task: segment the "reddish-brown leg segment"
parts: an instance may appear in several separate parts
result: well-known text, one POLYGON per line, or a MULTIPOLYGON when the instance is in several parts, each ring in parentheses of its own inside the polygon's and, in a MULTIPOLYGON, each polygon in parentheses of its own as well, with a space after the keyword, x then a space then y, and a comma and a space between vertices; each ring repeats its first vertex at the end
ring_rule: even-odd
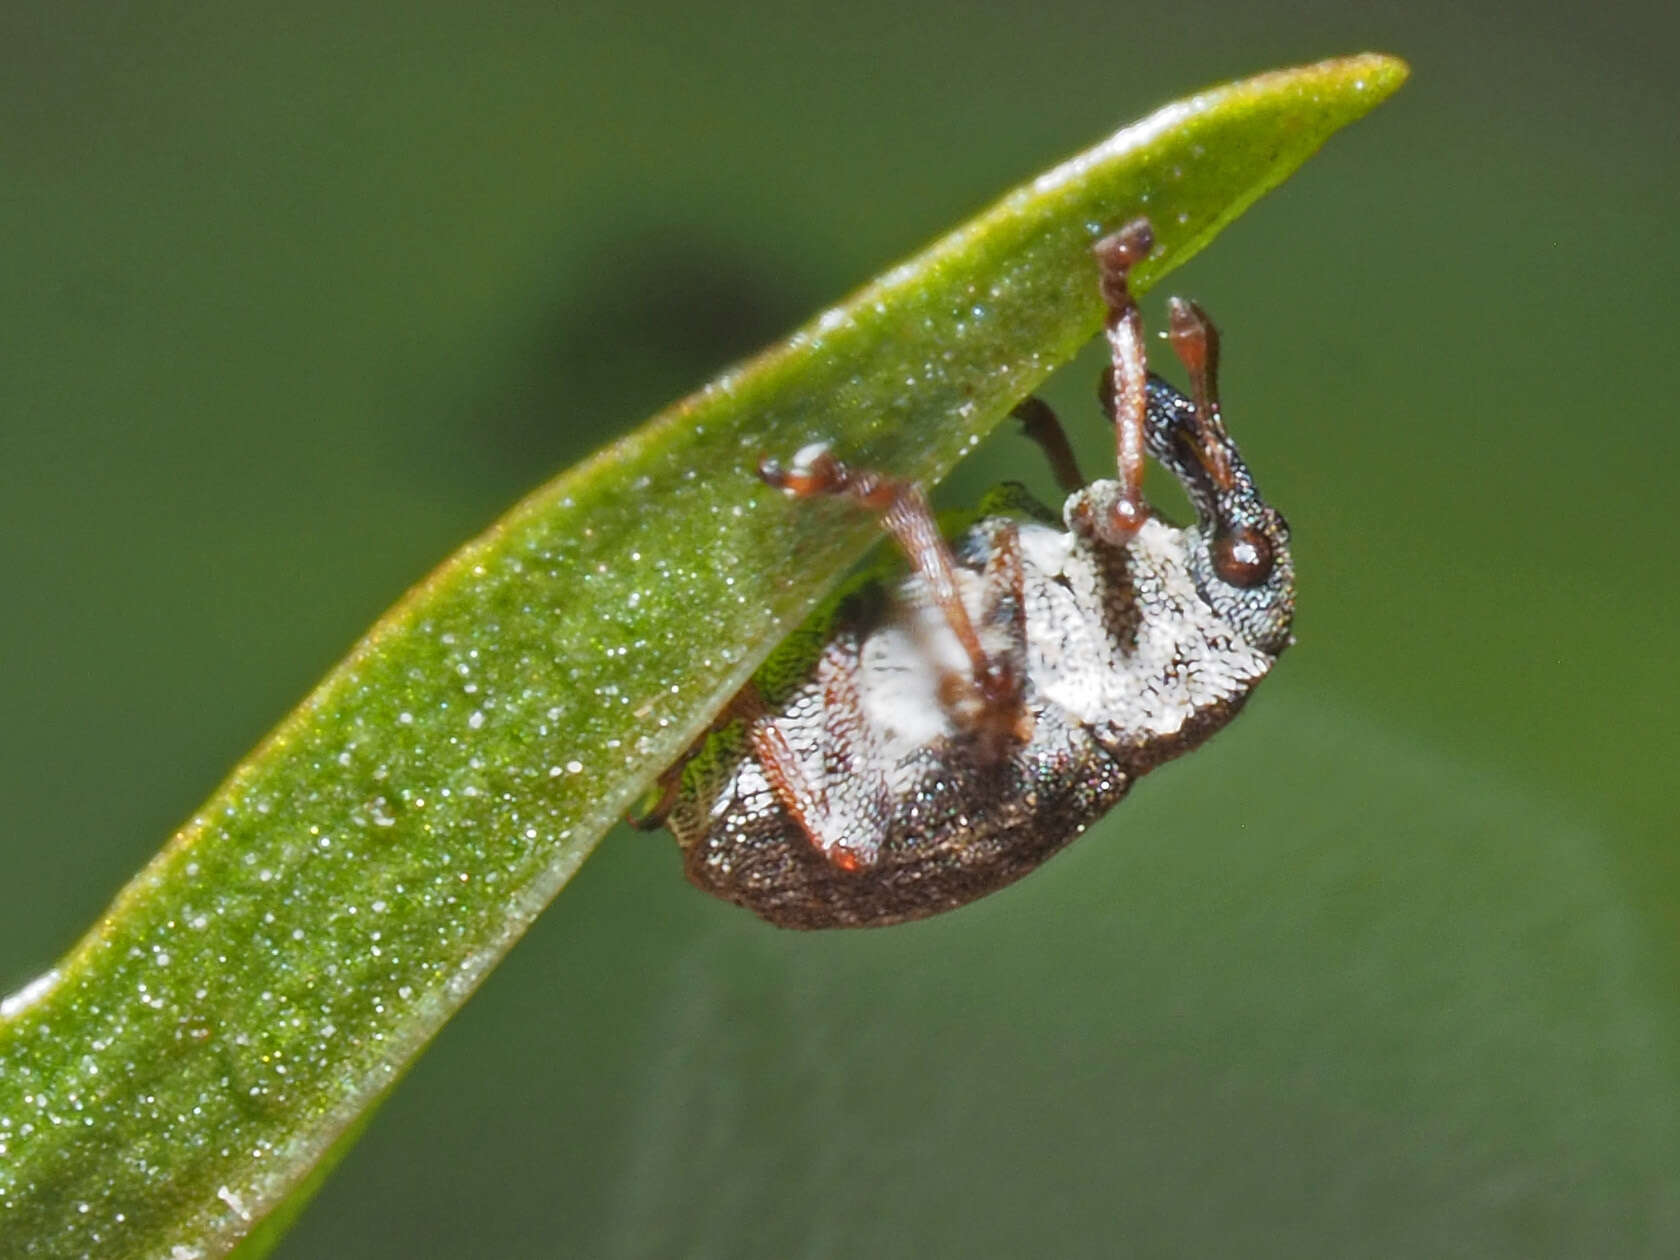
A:
POLYGON ((1193 448, 1217 489, 1228 490, 1233 487, 1233 473, 1229 454, 1230 442, 1223 425, 1218 398, 1218 365, 1219 343, 1217 330, 1201 307, 1191 300, 1175 297, 1169 299, 1169 341, 1189 376, 1199 433, 1193 448))
POLYGON ((819 748, 821 782, 814 782, 775 718, 751 684, 732 702, 732 710, 746 722, 749 745, 775 797, 808 841, 829 862, 842 871, 858 871, 874 863, 879 854, 879 841, 890 807, 890 791, 856 691, 856 656, 843 646, 831 642, 817 661, 817 679, 823 695, 823 726, 819 748))
POLYGON ((1097 243, 1094 249, 1100 267, 1100 290, 1109 310, 1104 329, 1111 348, 1114 409, 1116 425, 1117 474, 1121 492, 1113 504, 1111 520, 1092 523, 1107 541, 1121 543, 1133 536, 1149 515, 1142 488, 1145 454, 1144 433, 1147 403, 1147 363, 1141 315, 1128 285, 1128 273, 1153 247, 1153 234, 1146 219, 1138 218, 1097 243))
POLYGON ((760 461, 759 474, 766 483, 797 497, 832 495, 846 497, 881 514, 884 526, 901 546, 960 645, 970 664, 969 684, 985 708, 1011 710, 1018 704, 1021 680, 1008 663, 988 658, 960 596, 955 560, 920 489, 914 483, 888 478, 867 470, 853 470, 836 459, 826 448, 820 446, 803 449, 788 468, 766 458, 760 461))
POLYGON ((826 817, 820 830, 810 837, 831 863, 843 870, 857 870, 873 864, 879 856, 880 842, 892 810, 892 789, 886 761, 874 729, 864 711, 857 683, 859 663, 855 646, 830 643, 817 662, 816 676, 823 695, 822 770, 826 784, 826 817))
POLYGON ((840 838, 832 837, 827 797, 810 780, 802 763, 751 683, 732 703, 746 723, 750 745, 772 791, 793 821, 820 852, 841 869, 857 870, 865 863, 840 838))

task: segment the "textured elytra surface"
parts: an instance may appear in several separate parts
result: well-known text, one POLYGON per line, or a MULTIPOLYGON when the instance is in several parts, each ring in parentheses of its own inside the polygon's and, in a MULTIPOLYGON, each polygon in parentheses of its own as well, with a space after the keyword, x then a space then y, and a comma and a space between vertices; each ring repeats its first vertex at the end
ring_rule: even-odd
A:
POLYGON ((1228 721, 1275 660, 1217 612, 1192 577, 1192 556, 1205 545, 1201 531, 1151 519, 1125 546, 1108 546, 1070 527, 1086 505, 1103 499, 1114 483, 1098 482, 1068 499, 1066 532, 1007 518, 986 518, 969 531, 957 548, 963 599, 991 654, 1020 658, 1031 736, 1002 760, 986 757, 942 706, 938 680, 962 662, 959 646, 912 576, 879 599, 860 598, 839 618, 810 678, 790 694, 772 719, 822 798, 815 809, 794 812, 747 741, 730 737, 727 755, 706 765, 670 817, 693 882, 782 926, 804 928, 892 924, 958 907, 1025 875, 1118 803, 1139 775, 1198 744, 1228 721), (1006 534, 1016 537, 1022 559, 1018 614, 994 564, 1006 534), (864 869, 845 869, 823 852, 837 844, 872 854, 864 869))

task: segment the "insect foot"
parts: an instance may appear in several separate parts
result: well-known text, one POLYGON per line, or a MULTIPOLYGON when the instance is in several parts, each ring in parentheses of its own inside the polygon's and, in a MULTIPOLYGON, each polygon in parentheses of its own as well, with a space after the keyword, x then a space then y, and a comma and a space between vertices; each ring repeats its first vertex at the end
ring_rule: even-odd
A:
POLYGON ((1115 429, 1116 476, 1082 485, 1060 424, 1044 403, 1030 398, 1015 409, 1069 494, 1056 529, 1051 512, 1021 498, 947 539, 916 484, 845 464, 822 443, 806 447, 785 464, 762 460, 760 478, 793 497, 840 496, 875 514, 909 561, 909 574, 864 576, 848 585, 775 653, 681 766, 666 776, 659 812, 678 840, 692 883, 784 927, 884 926, 962 906, 1025 875, 1107 812, 1147 770, 1196 747, 1230 720, 1291 640, 1293 573, 1286 522, 1261 496, 1224 423, 1217 390, 1218 332, 1198 306, 1174 298, 1169 307, 1169 340, 1189 379, 1189 396, 1148 372, 1142 323, 1127 277, 1153 246, 1148 223, 1139 218, 1097 244, 1095 282, 1106 304, 1111 363, 1099 394, 1115 429), (1196 518, 1182 527, 1165 521, 1142 497, 1144 459, 1151 457, 1182 484, 1196 518))

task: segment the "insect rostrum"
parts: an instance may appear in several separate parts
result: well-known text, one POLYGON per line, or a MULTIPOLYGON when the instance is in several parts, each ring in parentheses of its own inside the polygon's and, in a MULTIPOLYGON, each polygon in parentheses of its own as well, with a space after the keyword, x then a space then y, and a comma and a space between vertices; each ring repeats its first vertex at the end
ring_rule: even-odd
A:
POLYGON ((855 586, 773 656, 688 759, 667 777, 660 817, 678 838, 692 882, 783 927, 812 928, 893 924, 959 907, 1024 876, 1115 805, 1142 773, 1195 747, 1230 720, 1290 641, 1294 583, 1286 522, 1263 499, 1223 424, 1217 392, 1217 331, 1194 303, 1171 300, 1169 338, 1191 381, 1190 398, 1147 372, 1141 316, 1127 285, 1128 270, 1153 247, 1148 223, 1138 219, 1096 244, 1096 279, 1105 300, 1112 365, 1101 394, 1116 431, 1117 477, 1082 484, 1056 418, 1035 398, 1017 410, 1069 491, 1057 529, 1052 514, 1020 495, 947 541, 915 484, 847 466, 820 444, 759 470, 765 482, 794 496, 839 495, 877 513, 910 562, 907 577, 855 586), (1141 497, 1146 452, 1182 483, 1197 518, 1183 528, 1166 523, 1141 497))

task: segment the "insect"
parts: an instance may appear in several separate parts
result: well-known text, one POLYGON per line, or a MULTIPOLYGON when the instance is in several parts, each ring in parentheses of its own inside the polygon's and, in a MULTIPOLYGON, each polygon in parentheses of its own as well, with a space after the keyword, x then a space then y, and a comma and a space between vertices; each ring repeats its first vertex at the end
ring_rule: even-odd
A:
POLYGON ((1190 380, 1190 397, 1148 373, 1141 316, 1127 274, 1154 246, 1148 221, 1138 218, 1094 246, 1112 361, 1100 396, 1116 431, 1117 476, 1084 484, 1056 416, 1036 398, 1016 408, 1068 492, 1060 522, 1017 489, 1007 510, 985 515, 954 540, 945 539, 917 485, 844 465, 822 444, 805 448, 786 464, 763 460, 760 478, 793 497, 841 496, 878 515, 909 561, 907 575, 858 584, 783 645, 664 784, 664 798, 646 825, 667 824, 682 847, 687 875, 697 886, 787 928, 887 925, 957 908, 1023 877, 1113 807, 1143 773, 1196 747, 1231 719, 1292 638, 1293 572, 1285 519, 1262 499, 1222 420, 1217 389, 1218 331, 1193 302, 1169 301, 1169 339, 1190 380), (1143 500, 1145 453, 1177 477, 1196 514, 1189 526, 1172 526, 1143 500))

